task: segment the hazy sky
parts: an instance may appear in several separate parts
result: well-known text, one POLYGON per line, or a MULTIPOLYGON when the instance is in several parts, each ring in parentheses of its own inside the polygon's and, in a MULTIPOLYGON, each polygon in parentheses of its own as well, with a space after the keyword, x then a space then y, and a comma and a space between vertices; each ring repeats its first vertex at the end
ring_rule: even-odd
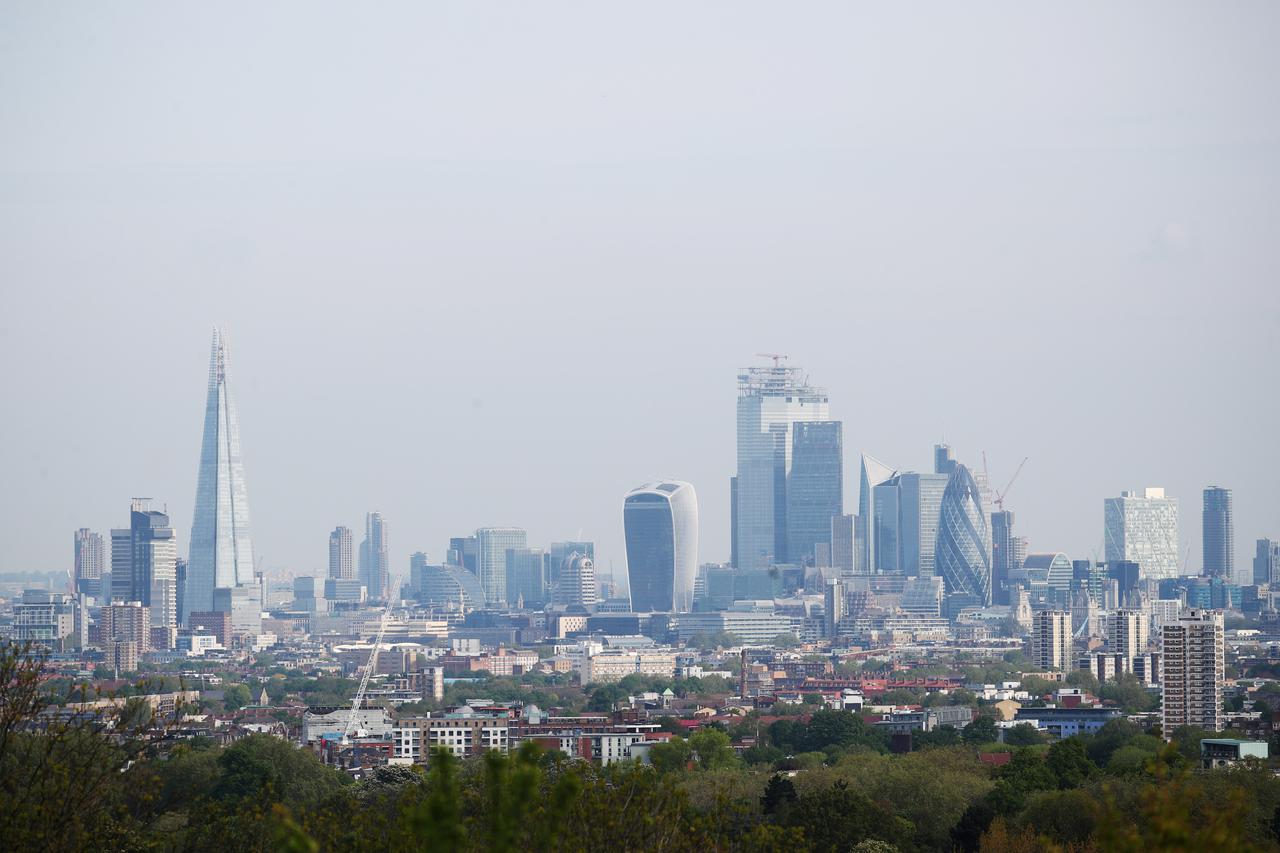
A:
POLYGON ((857 453, 925 471, 939 439, 978 469, 985 448, 997 486, 1030 457, 1008 501, 1033 548, 1091 557, 1101 546, 1103 497, 1158 484, 1182 500, 1182 544, 1199 570, 1201 489, 1215 483, 1234 489, 1238 564, 1260 536, 1280 537, 1280 112, 1280 3, 1253 3, 624 3, 2 3, 0 15, 0 571, 70 567, 73 528, 122 526, 134 494, 168 503, 185 554, 193 506, 211 326, 229 330, 257 554, 270 570, 323 571, 330 528, 345 523, 362 535, 365 510, 386 514, 395 571, 414 549, 442 558, 448 538, 484 525, 524 525, 534 545, 580 534, 597 540, 600 567, 623 571, 621 496, 658 475, 692 480, 701 499, 702 560, 727 560, 736 371, 760 352, 786 352, 830 393, 832 415, 845 421, 846 495, 856 496, 857 453))

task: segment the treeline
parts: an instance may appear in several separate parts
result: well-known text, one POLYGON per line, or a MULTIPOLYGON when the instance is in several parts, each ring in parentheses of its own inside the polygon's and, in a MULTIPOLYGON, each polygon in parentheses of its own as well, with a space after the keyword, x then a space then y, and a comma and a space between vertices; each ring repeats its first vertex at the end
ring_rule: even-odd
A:
POLYGON ((985 716, 939 743, 907 754, 890 754, 882 732, 850 713, 818 709, 807 718, 744 719, 728 730, 708 726, 652 750, 653 766, 620 765, 601 767, 527 746, 511 756, 493 754, 462 762, 436 754, 430 767, 382 767, 356 781, 289 742, 256 734, 224 748, 207 741, 168 742, 137 699, 110 729, 99 719, 44 716, 38 662, 0 649, 0 835, 6 850, 353 851, 397 849, 439 851, 807 850, 870 853, 942 851, 1280 850, 1280 783, 1266 767, 1251 767, 1202 773, 1195 770, 1202 731, 1180 730, 1169 745, 1124 720, 1112 721, 1096 735, 1025 747, 991 745, 994 728, 985 716), (749 737, 756 743, 744 752, 733 747, 749 737), (988 763, 997 748, 1007 763, 988 763))

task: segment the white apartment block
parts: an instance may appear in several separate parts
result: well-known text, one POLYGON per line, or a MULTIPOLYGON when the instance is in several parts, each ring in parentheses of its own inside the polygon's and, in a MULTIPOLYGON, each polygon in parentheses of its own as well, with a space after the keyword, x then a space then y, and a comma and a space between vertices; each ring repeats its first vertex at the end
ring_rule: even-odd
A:
POLYGON ((1213 731, 1221 730, 1223 719, 1223 702, 1222 689, 1225 657, 1224 618, 1221 611, 1191 609, 1182 613, 1176 622, 1166 623, 1162 629, 1161 640, 1162 662, 1162 701, 1163 733, 1167 740, 1179 726, 1194 726, 1213 731))
POLYGON ((1043 610, 1035 612, 1033 616, 1031 657, 1034 665, 1041 670, 1050 670, 1069 671, 1072 667, 1072 616, 1069 611, 1057 610, 1043 610))

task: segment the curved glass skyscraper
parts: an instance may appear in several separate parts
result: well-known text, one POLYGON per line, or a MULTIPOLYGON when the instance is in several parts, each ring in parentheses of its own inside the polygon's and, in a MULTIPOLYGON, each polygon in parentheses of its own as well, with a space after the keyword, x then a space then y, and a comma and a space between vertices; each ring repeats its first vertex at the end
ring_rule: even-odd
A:
POLYGON ((628 493, 624 501, 624 523, 628 576, 632 606, 636 612, 688 612, 691 607, 697 567, 698 535, 698 512, 696 494, 692 484, 680 481, 660 481, 641 486, 628 493))
POLYGON ((181 619, 185 624, 187 612, 214 611, 214 589, 250 584, 255 579, 248 506, 237 415, 229 385, 230 370, 225 337, 216 327, 213 334, 205 419, 187 571, 187 580, 181 619))
POLYGON ((966 466, 958 463, 949 478, 941 502, 935 548, 936 573, 942 577, 946 588, 948 614, 953 615, 964 607, 985 606, 991 604, 991 542, 986 513, 978 486, 972 474, 966 466))

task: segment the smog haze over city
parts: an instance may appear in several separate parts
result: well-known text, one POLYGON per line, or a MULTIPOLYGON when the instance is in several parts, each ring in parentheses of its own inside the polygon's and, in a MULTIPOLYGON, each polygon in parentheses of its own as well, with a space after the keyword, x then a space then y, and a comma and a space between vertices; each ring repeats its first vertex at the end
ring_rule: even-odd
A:
POLYGON ((907 853, 1280 851, 1280 56, 1278 3, 658 3, 0 2, 0 847, 17 850, 297 851, 907 853))
MULTIPOLYGON (((378 508, 389 520, 396 564, 418 549, 441 558, 449 536, 484 525, 523 525, 538 542, 584 535, 598 541, 600 569, 624 576, 621 495, 651 478, 678 477, 700 491, 703 560, 728 560, 736 372, 766 352, 784 353, 830 395, 832 417, 845 422, 846 502, 856 501, 856 453, 868 453, 901 470, 929 470, 931 445, 942 441, 999 487, 1030 457, 1008 501, 1032 547, 1092 556, 1102 549, 1102 500, 1123 490, 1162 485, 1193 518, 1201 488, 1216 483, 1235 490, 1239 561, 1280 523, 1275 425, 1280 419, 1280 106, 1271 92, 1280 62, 1270 38, 1280 18, 1274 5, 1094 4, 1049 10, 999 3, 893 10, 868 4, 511 5, 255 5, 7 3, 0 27, 0 256, 4 400, 3 570, 63 570, 70 528, 120 525, 130 495, 166 504, 184 539, 191 519, 209 328, 226 327, 234 355, 258 554, 269 573, 322 569, 326 531, 378 508)), ((1187 523, 1181 545, 1198 569, 1199 534, 1187 523)))

